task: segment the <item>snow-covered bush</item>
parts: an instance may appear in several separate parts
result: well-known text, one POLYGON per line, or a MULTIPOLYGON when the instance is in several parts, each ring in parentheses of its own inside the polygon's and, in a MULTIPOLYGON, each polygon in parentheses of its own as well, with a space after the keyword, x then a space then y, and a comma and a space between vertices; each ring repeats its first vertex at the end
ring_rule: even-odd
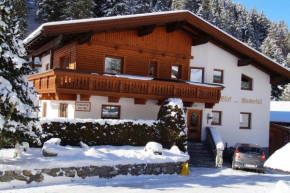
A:
POLYGON ((52 138, 50 139, 44 143, 42 150, 43 155, 46 157, 54 157, 58 155, 58 150, 57 152, 58 147, 56 146, 60 146, 61 139, 57 138, 52 138))
POLYGON ((172 147, 175 143, 178 146, 181 151, 186 151, 185 146, 187 131, 187 127, 185 121, 185 114, 183 108, 183 103, 181 99, 175 98, 168 98, 160 108, 159 112, 158 113, 158 129, 160 132, 162 146, 168 149, 172 147))
POLYGON ((170 152, 178 154, 182 153, 181 152, 177 146, 175 145, 173 145, 170 150, 170 152))
POLYGON ((162 155, 163 153, 162 149, 162 145, 158 143, 154 142, 148 142, 145 147, 144 150, 145 152, 152 153, 156 155, 162 155))

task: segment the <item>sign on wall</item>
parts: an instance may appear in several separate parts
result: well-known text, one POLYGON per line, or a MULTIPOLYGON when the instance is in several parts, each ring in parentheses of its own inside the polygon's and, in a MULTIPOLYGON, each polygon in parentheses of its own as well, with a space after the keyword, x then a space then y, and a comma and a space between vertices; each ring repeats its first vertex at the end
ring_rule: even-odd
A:
POLYGON ((75 111, 90 111, 91 109, 91 103, 89 102, 76 102, 75 105, 75 111))

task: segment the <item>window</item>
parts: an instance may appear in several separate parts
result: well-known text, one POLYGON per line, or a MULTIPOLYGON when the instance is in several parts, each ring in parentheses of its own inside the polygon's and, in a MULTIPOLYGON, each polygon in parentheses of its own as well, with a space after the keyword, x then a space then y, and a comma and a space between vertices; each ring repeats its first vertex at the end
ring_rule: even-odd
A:
POLYGON ((106 73, 121 74, 123 73, 123 58, 119 57, 110 57, 106 56, 105 59, 105 68, 104 72, 106 73))
POLYGON ((213 78, 213 83, 218 83, 223 84, 223 70, 214 69, 213 78))
POLYGON ((61 57, 60 62, 60 66, 64 69, 69 69, 70 59, 69 55, 68 55, 61 57))
POLYGON ((191 68, 190 71, 190 81, 194 82, 198 82, 203 83, 204 81, 204 68, 191 68))
POLYGON ((253 81, 251 80, 253 79, 244 75, 242 75, 241 78, 241 89, 244 90, 252 90, 252 83, 253 81))
POLYGON ((59 117, 67 117, 67 110, 68 104, 64 103, 60 103, 59 112, 59 117))
POLYGON ((241 112, 240 115, 240 129, 250 129, 251 121, 251 113, 249 113, 241 112))
POLYGON ((179 65, 172 65, 171 74, 171 78, 176 79, 181 79, 181 66, 179 65))
POLYGON ((153 61, 150 61, 149 68, 149 76, 153 77, 157 77, 157 73, 158 63, 153 61))
POLYGON ((212 118, 213 116, 212 123, 210 124, 215 125, 221 125, 221 116, 222 112, 220 111, 212 111, 212 118))
POLYGON ((102 105, 102 111, 101 113, 102 119, 120 119, 120 106, 110 105, 102 105))
POLYGON ((47 106, 47 102, 43 102, 42 111, 42 117, 46 117, 47 106))

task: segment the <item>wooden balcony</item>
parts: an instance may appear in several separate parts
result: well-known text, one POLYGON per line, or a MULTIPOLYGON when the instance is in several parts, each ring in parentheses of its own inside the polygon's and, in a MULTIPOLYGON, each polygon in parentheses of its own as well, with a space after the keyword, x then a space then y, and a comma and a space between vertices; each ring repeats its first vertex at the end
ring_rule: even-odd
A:
POLYGON ((82 72, 74 70, 55 69, 47 72, 33 75, 28 78, 34 85, 37 92, 41 94, 40 99, 43 100, 76 100, 78 93, 83 99, 88 98, 93 95, 98 96, 105 96, 109 97, 109 102, 118 102, 120 98, 135 98, 135 104, 145 104, 148 99, 157 100, 161 103, 168 98, 181 98, 185 104, 185 106, 191 106, 194 102, 203 103, 207 103, 207 107, 219 102, 223 87, 218 85, 196 84, 191 84, 185 81, 179 81, 155 79, 150 80, 142 79, 142 77, 134 76, 128 78, 89 72, 82 72))

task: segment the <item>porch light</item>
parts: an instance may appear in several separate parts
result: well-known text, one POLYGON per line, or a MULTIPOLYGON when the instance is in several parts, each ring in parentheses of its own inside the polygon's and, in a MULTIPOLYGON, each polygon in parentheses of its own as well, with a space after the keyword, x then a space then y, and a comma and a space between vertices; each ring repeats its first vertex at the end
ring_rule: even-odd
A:
POLYGON ((185 114, 187 113, 187 108, 186 107, 183 109, 185 114))
POLYGON ((208 113, 207 116, 207 124, 209 124, 209 120, 212 120, 213 118, 213 116, 208 113))

